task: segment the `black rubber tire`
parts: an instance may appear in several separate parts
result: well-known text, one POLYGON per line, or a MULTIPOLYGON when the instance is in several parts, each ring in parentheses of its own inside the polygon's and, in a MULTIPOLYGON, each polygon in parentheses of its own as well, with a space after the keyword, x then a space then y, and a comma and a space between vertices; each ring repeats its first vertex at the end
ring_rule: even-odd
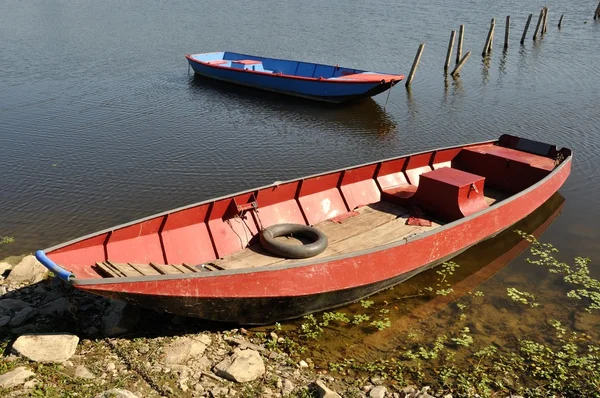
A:
POLYGON ((328 247, 328 240, 326 235, 321 231, 312 227, 300 224, 285 223, 283 224, 275 224, 263 230, 260 235, 260 243, 266 250, 281 257, 299 259, 313 257, 323 252, 328 247), (285 236, 293 236, 293 235, 306 237, 312 241, 312 243, 301 245, 289 245, 275 239, 278 237, 285 236))

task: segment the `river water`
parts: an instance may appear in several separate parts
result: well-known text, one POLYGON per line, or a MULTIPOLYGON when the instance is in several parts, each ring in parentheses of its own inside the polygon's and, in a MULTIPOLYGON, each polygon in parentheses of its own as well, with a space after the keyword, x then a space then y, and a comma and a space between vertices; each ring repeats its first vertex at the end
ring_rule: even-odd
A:
MULTIPOLYGON (((600 123, 600 24, 592 20, 595 1, 478 1, 438 0, 390 2, 380 0, 335 2, 308 0, 300 2, 275 1, 243 2, 227 0, 126 1, 4 0, 0 18, 0 235, 13 236, 15 243, 0 246, 0 258, 31 251, 164 210, 269 183, 425 149, 495 138, 505 132, 572 148, 575 154, 572 175, 560 192, 564 200, 561 215, 547 228, 543 240, 555 243, 566 256, 581 255, 599 258, 600 176, 596 169, 600 147, 597 130, 600 123), (408 73, 420 42, 427 45, 410 92, 403 85, 362 103, 341 108, 205 83, 189 75, 184 53, 227 50, 389 72, 408 73), (450 33, 462 23, 466 28, 464 51, 473 51, 459 79, 444 79, 443 66, 450 33), (531 39, 541 6, 549 6, 548 34, 536 42, 531 39), (484 62, 481 53, 492 17, 498 20, 492 57, 484 62), (505 16, 511 15, 511 46, 502 53, 505 16), (525 46, 518 44, 528 13, 535 14, 525 46), (559 15, 566 14, 561 31, 557 27, 559 15)), ((519 256, 512 263, 514 272, 545 278, 519 256)), ((474 251, 465 262, 477 260, 480 253, 474 251)))

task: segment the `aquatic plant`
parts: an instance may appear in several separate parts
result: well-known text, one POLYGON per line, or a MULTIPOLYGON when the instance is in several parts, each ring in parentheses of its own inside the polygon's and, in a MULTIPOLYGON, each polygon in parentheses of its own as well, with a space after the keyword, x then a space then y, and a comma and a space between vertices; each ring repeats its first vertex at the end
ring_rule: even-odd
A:
POLYGON ((0 245, 2 244, 6 244, 13 243, 14 241, 14 237, 6 236, 0 236, 0 245))

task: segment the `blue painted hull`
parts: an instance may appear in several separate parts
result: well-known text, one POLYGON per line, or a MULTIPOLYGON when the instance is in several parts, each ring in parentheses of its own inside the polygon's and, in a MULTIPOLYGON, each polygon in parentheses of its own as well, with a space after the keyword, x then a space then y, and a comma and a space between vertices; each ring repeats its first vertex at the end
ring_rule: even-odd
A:
POLYGON ((189 55, 186 56, 195 73, 204 77, 278 93, 328 102, 339 103, 362 98, 367 98, 385 91, 402 79, 402 75, 383 74, 333 66, 252 56, 234 53, 209 53, 189 55))

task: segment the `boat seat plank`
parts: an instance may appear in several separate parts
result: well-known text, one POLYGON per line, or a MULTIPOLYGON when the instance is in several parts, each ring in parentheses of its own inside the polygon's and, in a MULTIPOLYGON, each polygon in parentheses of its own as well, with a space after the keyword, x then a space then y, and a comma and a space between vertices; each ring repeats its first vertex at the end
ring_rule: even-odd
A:
POLYGON ((143 275, 141 274, 136 270, 129 265, 128 264, 120 263, 114 263, 110 261, 106 260, 108 261, 103 262, 119 272, 124 276, 129 277, 135 277, 143 275))
POLYGON ((112 267, 108 266, 102 262, 96 262, 96 266, 101 272, 103 274, 107 277, 122 277, 123 275, 114 269, 112 267))
POLYGON ((166 265, 154 263, 155 262, 150 262, 150 265, 155 269, 163 274, 176 274, 183 273, 180 269, 175 267, 171 265, 166 265))
POLYGON ((128 263, 129 266, 133 268, 137 271, 142 275, 160 275, 161 273, 159 272, 154 268, 148 264, 138 264, 128 263))

